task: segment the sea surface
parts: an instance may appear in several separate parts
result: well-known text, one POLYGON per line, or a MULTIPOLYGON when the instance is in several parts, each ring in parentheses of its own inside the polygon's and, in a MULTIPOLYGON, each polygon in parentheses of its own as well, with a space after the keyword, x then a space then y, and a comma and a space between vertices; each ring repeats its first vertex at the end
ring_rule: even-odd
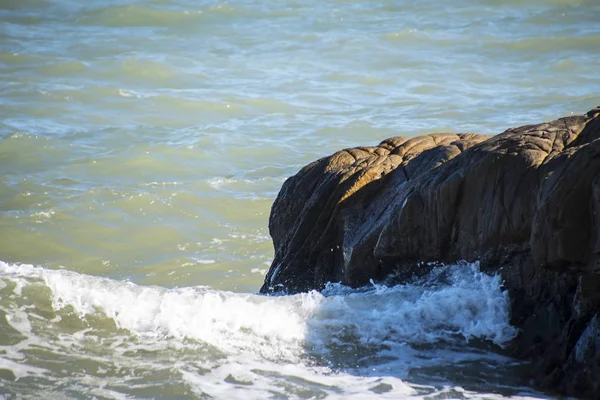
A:
POLYGON ((526 377, 531 366, 503 355, 502 347, 517 334, 508 322, 508 299, 499 277, 482 274, 476 264, 461 263, 440 268, 420 281, 392 287, 376 283, 354 290, 332 282, 324 291, 273 297, 256 294, 274 255, 267 227, 270 207, 284 180, 309 162, 345 147, 376 144, 387 137, 440 132, 500 133, 507 128, 585 112, 600 104, 600 0, 459 0, 451 1, 282 0, 206 1, 178 0, 0 0, 0 399, 447 399, 550 398, 552 394, 539 392, 526 377))

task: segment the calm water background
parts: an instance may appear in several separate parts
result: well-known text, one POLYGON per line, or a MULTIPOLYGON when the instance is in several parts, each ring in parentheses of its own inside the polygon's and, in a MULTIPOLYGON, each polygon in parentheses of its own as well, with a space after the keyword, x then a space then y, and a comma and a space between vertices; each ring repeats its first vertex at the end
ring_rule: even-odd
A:
POLYGON ((398 289, 399 297, 381 295, 382 288, 355 292, 335 286, 326 298, 318 294, 268 299, 255 295, 273 256, 267 225, 270 206, 283 181, 306 163, 345 147, 374 144, 390 136, 441 132, 498 133, 510 127, 587 111, 600 104, 600 1, 594 0, 368 1, 193 1, 189 0, 91 1, 0 0, 0 393, 10 399, 19 394, 33 398, 50 393, 50 398, 207 397, 225 398, 398 397, 509 395, 530 390, 507 365, 519 364, 464 341, 486 339, 498 344, 511 337, 499 282, 474 270, 465 276, 454 270, 429 292, 410 286, 398 289), (391 333, 406 316, 423 304, 422 319, 406 322, 415 326, 415 332, 391 333), (432 293, 444 293, 457 301, 457 307, 442 315, 432 293), (431 365, 458 365, 468 359, 467 371, 455 376, 431 365), (369 328, 363 332, 347 314, 358 309, 369 328), (484 293, 498 302, 482 306, 473 293, 484 293), (446 326, 441 322, 456 314, 462 317, 446 326), (478 328, 469 324, 478 318, 484 322, 478 328), (386 373, 375 369, 388 364, 386 373))

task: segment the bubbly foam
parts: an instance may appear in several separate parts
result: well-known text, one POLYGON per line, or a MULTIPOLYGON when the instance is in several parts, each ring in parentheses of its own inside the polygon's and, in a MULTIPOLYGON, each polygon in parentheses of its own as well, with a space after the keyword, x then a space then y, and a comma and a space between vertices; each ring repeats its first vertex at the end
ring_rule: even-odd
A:
POLYGON ((171 289, 144 286, 62 270, 51 270, 29 265, 11 265, 0 262, 0 272, 4 274, 41 278, 52 291, 53 309, 61 309, 70 306, 81 316, 99 312, 114 320, 118 326, 137 334, 190 338, 228 347, 219 336, 224 335, 244 341, 248 335, 272 339, 278 338, 287 343, 306 338, 306 329, 334 331, 341 326, 353 331, 359 341, 380 342, 384 340, 431 342, 460 335, 466 339, 478 337, 489 340, 499 345, 515 336, 515 330, 508 323, 508 296, 501 289, 500 276, 490 276, 480 272, 477 264, 459 265, 443 268, 420 285, 400 285, 393 287, 375 285, 369 290, 355 291, 338 284, 330 284, 323 293, 314 292, 282 297, 274 297, 219 291, 203 287, 191 287, 171 289), (446 283, 438 283, 443 271, 446 283), (240 332, 247 332, 238 338, 240 332))
MULTIPOLYGON (((106 376, 131 367, 171 371, 199 397, 204 393, 219 398, 258 398, 270 393, 312 393, 311 396, 333 398, 412 398, 439 391, 432 387, 422 387, 406 382, 412 368, 431 368, 482 359, 497 363, 508 362, 502 356, 455 348, 476 337, 500 345, 515 336, 515 330, 508 323, 508 297, 502 290, 499 277, 480 273, 477 264, 463 264, 440 268, 427 279, 418 283, 388 287, 381 285, 355 289, 332 283, 323 291, 276 297, 220 291, 205 287, 163 288, 29 265, 13 265, 0 262, 0 281, 5 282, 4 293, 10 290, 15 299, 26 297, 24 293, 42 283, 49 292, 48 300, 55 315, 42 317, 22 306, 2 306, 10 326, 28 339, 16 347, 18 353, 29 346, 43 346, 51 352, 74 353, 98 362, 97 377, 107 380, 106 376), (60 333, 55 342, 37 337, 36 323, 61 324, 75 314, 84 325, 70 337, 60 333), (101 353, 84 347, 104 343, 101 353), (184 352, 175 359, 163 355, 175 352, 184 352), (144 358, 145 353, 158 355, 148 359, 144 358), (110 329, 110 320, 116 327, 116 331, 110 329)), ((17 353, 3 358, 3 366, 21 376, 40 375, 39 367, 18 368, 17 353)), ((134 377, 126 374, 117 377, 125 382, 134 377)), ((464 389, 463 397, 471 397, 464 389)), ((447 385, 438 390, 449 390, 447 385)))

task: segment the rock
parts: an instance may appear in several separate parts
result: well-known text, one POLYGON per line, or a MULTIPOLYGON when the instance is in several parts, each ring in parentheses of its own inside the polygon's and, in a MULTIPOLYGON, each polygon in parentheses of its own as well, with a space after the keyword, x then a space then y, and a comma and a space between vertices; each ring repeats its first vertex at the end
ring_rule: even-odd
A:
POLYGON ((575 394, 579 393, 583 393, 591 397, 598 397, 600 394, 600 361, 600 313, 596 313, 590 321, 578 340, 570 354, 565 365, 559 368, 559 388, 564 392, 575 394))
POLYGON ((599 371, 598 326, 600 305, 600 107, 584 115, 567 117, 546 123, 513 128, 495 136, 464 134, 436 134, 409 139, 398 137, 387 139, 377 146, 346 149, 312 163, 285 182, 271 210, 269 226, 275 249, 275 257, 261 289, 262 293, 283 291, 290 293, 323 288, 328 281, 338 281, 351 286, 362 286, 371 279, 380 280, 393 273, 405 279, 424 274, 436 263, 479 260, 484 270, 501 273, 511 296, 511 322, 522 331, 509 347, 516 355, 533 359, 538 365, 536 377, 543 386, 576 395, 599 398, 598 384, 592 381, 599 371))

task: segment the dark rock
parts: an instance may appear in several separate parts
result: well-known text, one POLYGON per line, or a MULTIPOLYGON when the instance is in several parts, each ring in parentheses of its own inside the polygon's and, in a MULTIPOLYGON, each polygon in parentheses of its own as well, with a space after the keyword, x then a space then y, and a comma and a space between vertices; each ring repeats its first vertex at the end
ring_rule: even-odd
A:
POLYGON ((430 263, 479 260, 484 270, 501 272, 511 296, 513 324, 521 329, 521 333, 509 347, 516 355, 533 359, 538 365, 536 377, 542 386, 578 396, 600 398, 600 198, 600 107, 583 115, 563 118, 547 123, 510 129, 496 136, 469 134, 437 134, 409 139, 398 137, 387 139, 377 146, 346 149, 310 164, 285 182, 272 208, 269 225, 275 248, 275 258, 260 292, 286 291, 290 293, 323 288, 327 281, 340 281, 346 285, 360 286, 372 279, 381 280, 391 273, 408 278, 428 272, 430 263))

